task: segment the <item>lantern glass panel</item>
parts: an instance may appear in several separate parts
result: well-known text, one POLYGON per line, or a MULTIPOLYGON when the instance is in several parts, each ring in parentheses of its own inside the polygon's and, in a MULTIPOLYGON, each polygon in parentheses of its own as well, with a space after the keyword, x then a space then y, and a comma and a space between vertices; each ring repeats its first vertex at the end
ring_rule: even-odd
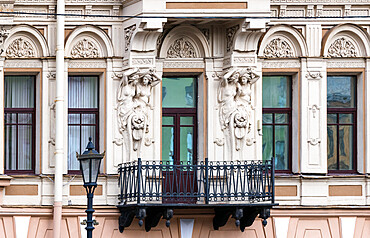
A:
POLYGON ((82 173, 83 175, 84 183, 90 183, 90 159, 82 159, 80 160, 82 173))
POLYGON ((97 179, 99 171, 101 160, 100 158, 94 158, 96 159, 91 159, 91 183, 96 183, 97 181, 97 179))

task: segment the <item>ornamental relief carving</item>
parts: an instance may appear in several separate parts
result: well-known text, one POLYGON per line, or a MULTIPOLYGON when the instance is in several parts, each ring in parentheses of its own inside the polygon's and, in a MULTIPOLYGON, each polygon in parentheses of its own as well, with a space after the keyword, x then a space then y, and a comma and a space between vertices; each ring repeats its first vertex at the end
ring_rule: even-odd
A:
POLYGON ((355 46, 352 42, 347 39, 343 37, 336 39, 330 46, 328 50, 328 56, 331 57, 356 57, 358 54, 356 50, 355 46))
POLYGON ((252 101, 251 97, 252 91, 252 85, 261 77, 250 67, 243 70, 241 69, 233 69, 220 77, 220 83, 218 89, 217 97, 219 105, 219 119, 222 131, 223 131, 228 152, 235 159, 237 159, 236 152, 240 151, 242 152, 244 145, 251 145, 252 138, 250 138, 251 126, 251 118, 254 109, 252 105, 252 101))
POLYGON ((99 51, 95 44, 90 40, 86 38, 84 38, 76 43, 74 47, 72 48, 71 53, 71 57, 74 58, 98 58, 99 56, 99 51))
POLYGON ((133 34, 136 29, 136 25, 134 25, 136 24, 132 25, 124 29, 125 39, 125 51, 128 51, 129 50, 130 42, 131 44, 131 39, 133 34))
POLYGON ((36 53, 35 54, 35 50, 30 42, 22 38, 17 38, 9 45, 6 51, 6 57, 13 58, 26 58, 35 57, 36 53))
POLYGON ((293 57, 294 55, 292 48, 288 42, 280 38, 277 38, 270 41, 265 48, 263 52, 263 56, 269 58, 284 58, 293 57))
POLYGON ((233 43, 234 39, 234 37, 236 33, 239 29, 239 25, 236 25, 232 27, 226 29, 226 35, 227 45, 226 49, 228 53, 232 48, 233 43))
POLYGON ((167 51, 167 58, 196 58, 196 52, 195 48, 192 44, 192 43, 188 41, 189 40, 182 38, 178 38, 180 39, 175 40, 173 44, 171 45, 167 51))
POLYGON ((141 71, 137 68, 126 71, 123 75, 118 75, 121 79, 117 94, 117 105, 118 125, 121 138, 115 140, 114 142, 118 145, 124 144, 126 151, 126 158, 136 158, 140 156, 141 147, 144 142, 148 146, 153 143, 151 138, 145 138, 149 131, 149 111, 153 108, 150 101, 153 86, 154 87, 160 83, 161 79, 157 74, 156 76, 154 69, 152 69, 141 71))

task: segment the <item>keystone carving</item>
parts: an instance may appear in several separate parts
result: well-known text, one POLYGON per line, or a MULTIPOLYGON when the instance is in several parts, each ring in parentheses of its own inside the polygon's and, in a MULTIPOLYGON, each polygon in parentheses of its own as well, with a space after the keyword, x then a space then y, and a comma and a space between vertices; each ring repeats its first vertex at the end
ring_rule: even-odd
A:
POLYGON ((288 42, 282 39, 278 38, 271 40, 267 46, 265 48, 263 54, 264 57, 271 58, 282 58, 293 57, 293 51, 291 47, 288 42))
POLYGON ((167 57, 170 58, 196 58, 196 52, 194 47, 191 42, 183 38, 180 38, 174 41, 174 42, 169 48, 167 52, 167 57))
POLYGON ((83 39, 77 42, 77 44, 72 48, 71 53, 71 57, 74 58, 98 58, 99 56, 99 51, 95 44, 93 42, 86 38, 83 39))
POLYGON ((330 46, 328 50, 328 56, 331 57, 356 57, 358 54, 355 47, 353 43, 347 39, 343 37, 336 39, 330 46))
POLYGON ((140 156, 140 150, 144 141, 148 141, 148 138, 144 138, 149 131, 149 112, 152 108, 150 101, 151 93, 153 87, 160 83, 161 79, 158 75, 155 74, 154 69, 147 70, 142 72, 137 68, 126 71, 123 75, 117 93, 117 107, 119 131, 122 136, 123 143, 126 147, 126 154, 127 158, 136 158, 140 156), (133 156, 136 151, 137 155, 133 156))
POLYGON ((12 58, 24 58, 35 57, 35 50, 30 42, 22 38, 17 38, 9 45, 6 51, 6 56, 12 58))
MULTIPOLYGON (((238 69, 233 69, 222 76, 218 89, 219 116, 221 127, 225 137, 226 145, 228 148, 230 154, 234 155, 236 151, 241 151, 244 145, 251 145, 250 141, 254 141, 248 136, 251 130, 251 116, 253 109, 251 98, 252 85, 261 77, 255 73, 254 69, 249 67, 244 70, 238 69)), ((237 157, 232 156, 233 159, 237 157)))

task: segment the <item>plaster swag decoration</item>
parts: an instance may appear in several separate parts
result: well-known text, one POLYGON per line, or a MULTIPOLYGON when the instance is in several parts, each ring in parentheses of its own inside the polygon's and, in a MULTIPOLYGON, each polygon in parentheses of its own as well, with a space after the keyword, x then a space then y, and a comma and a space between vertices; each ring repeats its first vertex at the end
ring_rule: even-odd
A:
POLYGON ((35 57, 35 50, 30 42, 22 38, 17 38, 9 45, 6 51, 6 56, 12 58, 24 58, 35 57))
POLYGON ((196 58, 196 52, 194 47, 191 42, 183 38, 180 38, 174 41, 174 42, 169 48, 167 52, 167 57, 170 58, 196 58))
POLYGON ((343 37, 336 39, 330 46, 328 50, 328 56, 331 57, 355 57, 358 55, 355 47, 353 43, 347 39, 343 37))
POLYGON ((151 93, 153 87, 160 83, 161 79, 158 75, 155 74, 154 69, 148 70, 141 72, 137 68, 126 71, 123 75, 117 93, 117 108, 119 132, 122 135, 121 142, 116 144, 125 144, 127 159, 140 157, 140 152, 143 142, 149 138, 144 138, 149 131, 149 112, 152 108, 150 101, 151 93))
POLYGON ((77 44, 72 48, 71 53, 71 57, 74 58, 98 58, 99 56, 99 51, 95 44, 93 42, 86 38, 83 39, 77 42, 77 44))
POLYGON ((267 46, 265 48, 263 54, 264 57, 271 58, 282 58, 293 57, 293 51, 291 47, 288 42, 282 39, 278 38, 271 40, 267 46))
POLYGON ((234 69, 221 76, 221 80, 218 89, 219 117, 222 131, 224 133, 227 149, 232 158, 237 159, 236 152, 242 152, 244 145, 251 145, 250 141, 254 140, 250 138, 251 124, 251 116, 253 109, 251 96, 252 92, 252 85, 261 77, 255 73, 254 69, 249 67, 244 70, 238 69, 234 69))
POLYGON ((130 44, 131 40, 133 34, 136 29, 136 25, 135 24, 133 25, 128 27, 124 29, 125 39, 125 51, 128 51, 129 49, 130 44))

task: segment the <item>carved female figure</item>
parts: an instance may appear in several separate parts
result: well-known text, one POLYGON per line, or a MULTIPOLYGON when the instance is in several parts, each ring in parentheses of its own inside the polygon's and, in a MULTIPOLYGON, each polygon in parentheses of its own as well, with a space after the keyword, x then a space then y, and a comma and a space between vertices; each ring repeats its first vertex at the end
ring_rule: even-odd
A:
POLYGON ((239 79, 240 75, 240 71, 234 70, 225 74, 223 77, 218 90, 218 101, 221 105, 220 108, 220 121, 222 129, 223 130, 226 128, 230 121, 230 117, 233 112, 235 111, 236 107, 236 102, 235 97, 237 93, 237 83, 239 79))
POLYGON ((237 89, 237 97, 239 100, 240 101, 239 104, 243 104, 242 105, 246 103, 250 104, 251 102, 252 85, 260 78, 257 74, 253 72, 253 71, 249 66, 246 71, 240 78, 238 82, 237 89))
POLYGON ((139 75, 137 74, 138 70, 136 67, 135 69, 127 71, 122 78, 118 90, 117 99, 118 103, 118 107, 117 107, 120 123, 120 131, 126 130, 125 129, 127 125, 127 120, 130 115, 133 111, 134 107, 134 103, 133 99, 135 95, 135 87, 138 82, 139 78, 139 75))
POLYGON ((136 85, 136 89, 135 102, 136 103, 138 107, 147 108, 145 107, 151 108, 150 101, 151 91, 153 87, 157 85, 160 81, 160 77, 155 74, 153 69, 152 69, 148 71, 150 72, 145 73, 141 76, 141 80, 139 84, 136 85))

